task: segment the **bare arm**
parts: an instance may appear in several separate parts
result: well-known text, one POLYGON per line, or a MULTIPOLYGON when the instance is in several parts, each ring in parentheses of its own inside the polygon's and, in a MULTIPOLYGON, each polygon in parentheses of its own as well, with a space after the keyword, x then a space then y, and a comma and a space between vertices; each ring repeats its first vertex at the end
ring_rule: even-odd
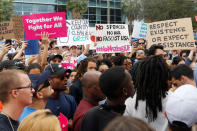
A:
POLYGON ((0 61, 2 61, 2 60, 5 55, 6 54, 7 54, 11 47, 11 45, 8 45, 4 43, 2 46, 2 49, 0 53, 0 61))

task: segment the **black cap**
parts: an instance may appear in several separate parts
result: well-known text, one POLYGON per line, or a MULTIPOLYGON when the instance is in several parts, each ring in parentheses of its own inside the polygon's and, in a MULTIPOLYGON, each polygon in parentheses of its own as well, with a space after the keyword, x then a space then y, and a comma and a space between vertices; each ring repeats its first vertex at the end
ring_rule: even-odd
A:
POLYGON ((55 58, 57 57, 62 60, 63 60, 63 57, 59 54, 52 54, 52 55, 48 57, 47 61, 49 62, 55 58))
POLYGON ((64 75, 66 70, 59 64, 49 64, 45 69, 45 70, 49 70, 51 73, 51 75, 55 75, 60 76, 64 75))

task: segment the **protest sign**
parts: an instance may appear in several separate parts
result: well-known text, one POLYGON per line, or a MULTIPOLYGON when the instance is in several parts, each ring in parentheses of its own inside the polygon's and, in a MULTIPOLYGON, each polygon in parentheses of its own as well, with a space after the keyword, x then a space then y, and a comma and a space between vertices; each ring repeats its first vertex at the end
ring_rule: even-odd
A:
POLYGON ((34 55, 39 54, 39 44, 38 40, 28 40, 27 43, 28 41, 28 45, 26 49, 25 50, 25 55, 34 55))
POLYGON ((92 50, 96 50, 96 28, 94 27, 89 27, 90 39, 92 43, 92 45, 91 43, 89 49, 92 50))
POLYGON ((0 40, 5 39, 10 39, 14 38, 13 25, 13 23, 11 22, 1 22, 0 25, 0 40))
POLYGON ((49 34, 49 38, 67 37, 67 32, 66 23, 65 12, 58 12, 56 13, 49 13, 39 14, 29 15, 25 15, 22 17, 23 19, 24 28, 27 41, 28 40, 42 39, 41 38, 41 32, 48 32, 49 34))
POLYGON ((14 38, 18 40, 24 40, 24 28, 23 23, 22 16, 18 15, 13 15, 11 16, 11 20, 13 24, 13 26, 14 38))
POLYGON ((146 47, 150 48, 151 45, 156 44, 163 45, 165 50, 169 50, 184 49, 190 49, 194 48, 195 44, 193 33, 192 24, 191 18, 181 18, 183 19, 178 19, 163 21, 156 22, 150 23, 149 22, 147 30, 148 36, 148 46, 146 47))
POLYGON ((73 70, 75 69, 75 66, 73 62, 72 64, 69 60, 69 62, 63 61, 61 64, 63 68, 64 66, 64 69, 68 69, 73 70))
POLYGON ((195 16, 196 22, 197 20, 197 16, 195 16))
POLYGON ((97 53, 113 53, 130 52, 131 50, 131 48, 129 42, 129 38, 128 25, 124 24, 96 24, 96 36, 97 34, 96 41, 97 45, 96 50, 97 53))
POLYGON ((134 26, 132 36, 133 38, 137 38, 140 39, 138 38, 147 39, 147 24, 143 22, 140 22, 134 21, 134 26))
POLYGON ((92 44, 91 39, 90 41, 89 28, 89 21, 86 19, 76 19, 74 20, 68 20, 66 21, 67 25, 67 33, 68 37, 66 37, 58 38, 57 43, 58 46, 64 46, 77 45, 81 45, 92 44))

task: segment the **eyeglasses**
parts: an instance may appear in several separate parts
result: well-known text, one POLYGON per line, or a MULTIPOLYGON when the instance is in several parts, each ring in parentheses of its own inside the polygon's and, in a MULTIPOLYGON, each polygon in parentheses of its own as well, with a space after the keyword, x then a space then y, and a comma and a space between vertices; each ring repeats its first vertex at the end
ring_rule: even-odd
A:
POLYGON ((32 83, 31 84, 31 85, 24 87, 18 87, 13 89, 21 89, 30 88, 28 89, 33 90, 34 89, 32 83))
POLYGON ((136 54, 144 54, 144 52, 136 52, 136 54))

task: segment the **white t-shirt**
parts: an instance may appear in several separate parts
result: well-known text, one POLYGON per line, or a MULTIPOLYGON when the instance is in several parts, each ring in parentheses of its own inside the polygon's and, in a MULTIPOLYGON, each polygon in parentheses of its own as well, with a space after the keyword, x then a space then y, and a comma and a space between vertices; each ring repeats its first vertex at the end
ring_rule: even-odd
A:
POLYGON ((156 120, 152 122, 148 122, 148 118, 145 117, 146 113, 146 102, 144 101, 138 101, 138 107, 136 111, 135 107, 136 99, 136 93, 133 98, 129 98, 125 101, 126 107, 125 111, 124 116, 129 116, 138 118, 143 120, 151 126, 154 130, 159 131, 168 131, 168 121, 164 114, 164 112, 166 105, 167 99, 169 95, 170 94, 172 93, 169 93, 168 96, 167 95, 165 99, 163 99, 162 104, 163 108, 162 112, 158 112, 157 117, 157 119, 156 120))

